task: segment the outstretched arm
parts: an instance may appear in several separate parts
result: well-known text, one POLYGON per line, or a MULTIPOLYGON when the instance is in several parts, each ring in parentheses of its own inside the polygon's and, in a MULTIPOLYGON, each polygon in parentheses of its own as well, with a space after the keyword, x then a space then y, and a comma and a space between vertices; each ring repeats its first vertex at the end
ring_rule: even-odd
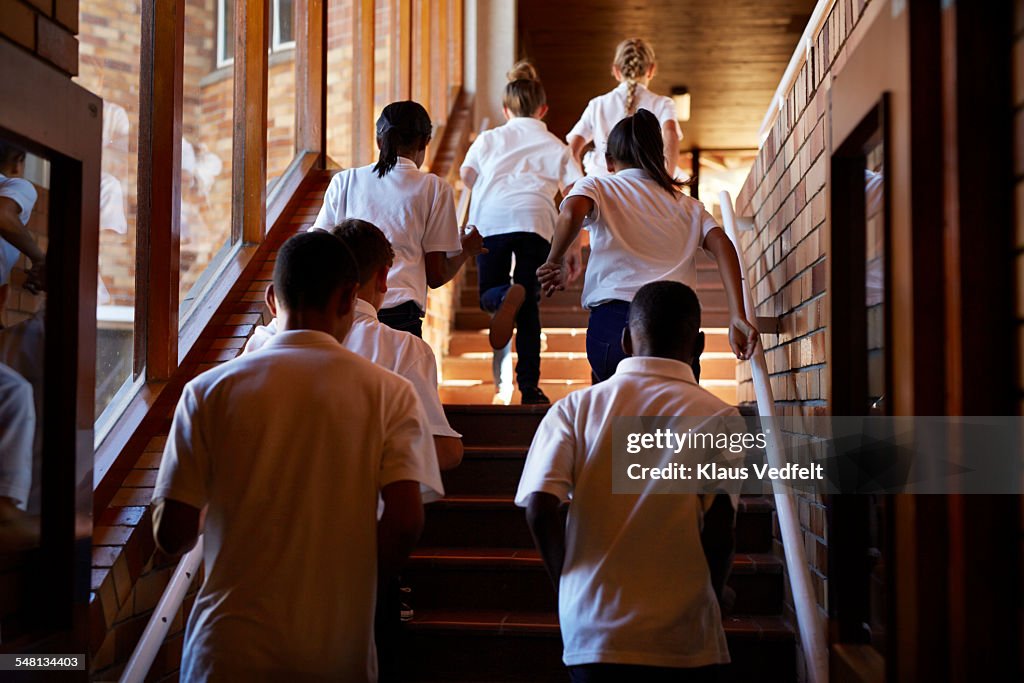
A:
POLYGON ((665 165, 670 176, 674 177, 678 163, 679 151, 679 145, 681 138, 677 121, 672 120, 664 123, 662 127, 662 134, 664 146, 665 165))
POLYGON ((568 143, 572 154, 578 164, 582 167, 583 163, 583 151, 587 144, 587 141, 582 137, 578 135, 571 135, 568 139, 568 143))
POLYGON ((703 247, 716 261, 727 296, 731 319, 729 333, 730 344, 738 359, 747 360, 753 355, 758 339, 758 330, 746 317, 742 291, 742 280, 738 256, 732 243, 722 228, 716 227, 709 231, 704 240, 703 247))
POLYGON ((579 235, 585 217, 593 210, 594 201, 586 197, 578 195, 566 198, 557 220, 551 247, 547 261, 536 272, 545 295, 550 296, 557 290, 564 289, 572 274, 565 262, 566 255, 579 235))

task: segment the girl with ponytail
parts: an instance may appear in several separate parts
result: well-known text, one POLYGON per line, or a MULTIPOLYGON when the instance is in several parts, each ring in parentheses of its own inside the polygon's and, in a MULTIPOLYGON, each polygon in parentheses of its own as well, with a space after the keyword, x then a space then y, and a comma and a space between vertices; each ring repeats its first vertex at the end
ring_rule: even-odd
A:
POLYGON ((612 127, 625 116, 631 116, 641 107, 656 115, 663 144, 664 165, 670 173, 676 168, 679 143, 682 136, 678 126, 674 102, 671 98, 655 94, 646 88, 656 72, 655 52, 646 41, 640 38, 629 38, 617 46, 611 72, 620 85, 611 91, 590 101, 582 116, 567 136, 567 141, 577 159, 581 161, 588 176, 609 174, 604 161, 607 140, 612 127), (584 156, 583 151, 591 141, 595 148, 584 156))
POLYGON ((375 224, 383 231, 394 248, 395 258, 388 277, 388 289, 378 316, 381 323, 422 337, 422 319, 426 306, 427 288, 437 288, 451 280, 465 262, 483 251, 482 237, 472 227, 463 234, 457 225, 452 188, 438 176, 420 171, 432 133, 432 123, 426 110, 415 101, 401 101, 386 105, 375 126, 380 156, 375 164, 344 170, 334 175, 325 195, 323 207, 312 227, 329 230, 347 219, 361 219, 375 224))
POLYGON ((662 140, 658 117, 642 108, 615 124, 607 141, 606 162, 612 175, 585 178, 576 183, 561 204, 548 259, 536 272, 546 295, 565 288, 571 274, 565 258, 583 226, 590 231, 591 256, 587 265, 582 302, 590 312, 586 344, 588 358, 597 381, 609 378, 625 354, 621 344, 622 334, 627 325, 630 303, 641 286, 654 281, 676 281, 696 289, 695 255, 699 247, 716 261, 727 295, 730 314, 729 340, 737 359, 750 359, 759 335, 744 313, 739 262, 734 246, 702 204, 679 191, 682 183, 667 172, 663 163, 662 140))

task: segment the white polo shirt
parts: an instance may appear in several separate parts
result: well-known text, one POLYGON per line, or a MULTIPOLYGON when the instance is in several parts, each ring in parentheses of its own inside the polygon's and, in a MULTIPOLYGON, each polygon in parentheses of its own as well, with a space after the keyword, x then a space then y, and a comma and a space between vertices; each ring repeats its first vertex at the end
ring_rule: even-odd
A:
MULTIPOLYGON (((0 174, 0 196, 14 201, 19 209, 19 218, 23 225, 27 225, 38 196, 37 192, 32 183, 22 178, 10 177, 0 174)), ((20 255, 20 251, 4 239, 0 238, 0 285, 8 282, 10 275, 20 255)))
POLYGON ((556 194, 581 178, 582 173, 569 148, 550 132, 543 121, 530 117, 514 117, 501 126, 481 133, 469 148, 462 166, 476 171, 477 177, 473 190, 468 221, 485 237, 516 232, 531 232, 551 240, 557 215, 554 199, 556 194))
POLYGON ((395 252, 395 259, 388 278, 388 289, 382 308, 390 308, 409 301, 415 302, 422 312, 426 310, 427 289, 425 255, 431 252, 460 253, 461 244, 451 187, 437 175, 421 172, 411 160, 400 156, 396 166, 382 178, 378 178, 371 165, 341 171, 334 176, 325 195, 322 208, 314 223, 315 228, 331 229, 347 218, 354 218, 369 221, 381 229, 387 237, 395 252))
POLYGON ((700 502, 697 494, 612 494, 613 418, 621 416, 677 416, 710 417, 739 415, 736 410, 697 385, 690 367, 678 361, 649 357, 624 358, 611 379, 568 396, 552 405, 533 439, 515 499, 517 505, 525 506, 531 493, 546 492, 571 503, 566 528, 566 555, 559 586, 559 615, 564 645, 564 663, 569 666, 599 662, 667 667, 699 667, 730 661, 721 618, 700 539, 700 502))
POLYGON ((696 288, 695 257, 707 234, 718 225, 700 202, 678 192, 670 194, 641 169, 626 169, 610 176, 585 178, 574 185, 567 197, 582 196, 592 199, 595 206, 582 225, 590 231, 591 252, 587 266, 582 299, 583 306, 588 309, 612 300, 631 301, 638 290, 647 283, 660 280, 676 281, 696 288))
POLYGON ((376 681, 373 627, 377 569, 377 497, 383 486, 402 480, 417 481, 443 491, 432 444, 421 406, 409 382, 348 351, 326 333, 305 330, 279 333, 257 354, 240 357, 204 373, 187 384, 177 407, 154 491, 154 498, 171 498, 199 508, 207 505, 204 557, 205 577, 188 620, 181 670, 182 680, 268 680, 287 679, 376 681))
MULTIPOLYGON (((345 348, 403 377, 411 382, 423 406, 427 419, 427 425, 431 435, 436 436, 461 438, 461 434, 451 428, 439 397, 436 359, 429 344, 412 334, 396 330, 379 322, 376 309, 369 302, 357 298, 355 302, 355 313, 352 327, 343 344, 345 348)), ((259 350, 277 333, 277 322, 276 318, 266 326, 258 326, 246 344, 243 354, 259 350)))
MULTIPOLYGON (((590 100, 582 116, 567 135, 567 140, 574 136, 579 136, 587 142, 594 141, 595 148, 584 156, 584 168, 588 176, 602 176, 609 175, 605 156, 608 138, 615 125, 627 115, 626 100, 628 89, 627 83, 623 82, 611 91, 590 100)), ((634 111, 641 108, 646 109, 655 115, 661 125, 671 122, 679 133, 674 101, 669 97, 657 95, 641 84, 636 84, 634 111)))

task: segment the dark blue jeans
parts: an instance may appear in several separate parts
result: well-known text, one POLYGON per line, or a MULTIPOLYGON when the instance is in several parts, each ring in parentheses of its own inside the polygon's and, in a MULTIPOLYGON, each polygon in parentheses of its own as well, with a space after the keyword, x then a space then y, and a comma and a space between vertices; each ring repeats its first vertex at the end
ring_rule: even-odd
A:
POLYGON ((520 389, 538 386, 540 375, 541 324, 539 314, 540 288, 535 271, 546 261, 551 243, 535 233, 517 232, 483 238, 484 245, 488 252, 477 257, 479 277, 480 307, 486 312, 495 313, 512 283, 522 284, 526 291, 526 298, 516 317, 516 343, 518 362, 516 367, 517 381, 520 389), (513 253, 515 257, 515 268, 510 277, 513 253))
POLYGON ((416 303, 412 301, 408 301, 393 307, 379 310, 378 317, 380 322, 394 329, 411 333, 416 336, 422 338, 422 320, 423 314, 416 303))
POLYGON ((586 343, 587 356, 592 370, 594 383, 604 381, 613 375, 619 362, 627 356, 621 344, 623 330, 627 327, 629 314, 629 303, 617 300, 603 303, 591 309, 588 324, 586 343))

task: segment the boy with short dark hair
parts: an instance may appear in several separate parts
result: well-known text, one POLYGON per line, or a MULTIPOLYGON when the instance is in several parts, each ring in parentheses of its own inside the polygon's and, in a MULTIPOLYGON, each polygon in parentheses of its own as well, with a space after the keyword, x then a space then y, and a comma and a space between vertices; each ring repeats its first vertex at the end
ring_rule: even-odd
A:
POLYGON ((573 681, 588 683, 627 680, 662 681, 712 681, 717 665, 730 662, 716 594, 731 553, 732 504, 728 496, 718 496, 713 507, 695 494, 655 495, 648 489, 643 495, 612 494, 613 420, 621 416, 690 416, 713 419, 738 415, 736 410, 697 385, 691 364, 699 350, 700 305, 694 292, 682 283, 662 281, 643 286, 633 299, 622 345, 631 357, 622 360, 613 376, 598 385, 573 393, 551 406, 533 440, 515 500, 526 509, 529 526, 558 592, 565 661, 573 681), (716 518, 725 512, 725 538, 703 546, 715 551, 705 562, 700 531, 705 509, 713 509, 716 518), (562 522, 558 507, 572 498, 567 524, 562 522))
POLYGON ((325 232, 295 235, 280 249, 267 299, 278 318, 279 331, 260 353, 237 358, 203 374, 186 385, 177 408, 154 490, 154 534, 160 548, 175 555, 194 545, 205 508, 204 580, 188 620, 181 671, 183 681, 288 679, 374 681, 377 677, 372 625, 377 582, 395 575, 417 541, 424 522, 420 484, 443 491, 422 407, 410 383, 340 346, 351 326, 358 279, 356 263, 343 243, 325 232), (383 515, 377 520, 378 495, 384 500, 383 515))

